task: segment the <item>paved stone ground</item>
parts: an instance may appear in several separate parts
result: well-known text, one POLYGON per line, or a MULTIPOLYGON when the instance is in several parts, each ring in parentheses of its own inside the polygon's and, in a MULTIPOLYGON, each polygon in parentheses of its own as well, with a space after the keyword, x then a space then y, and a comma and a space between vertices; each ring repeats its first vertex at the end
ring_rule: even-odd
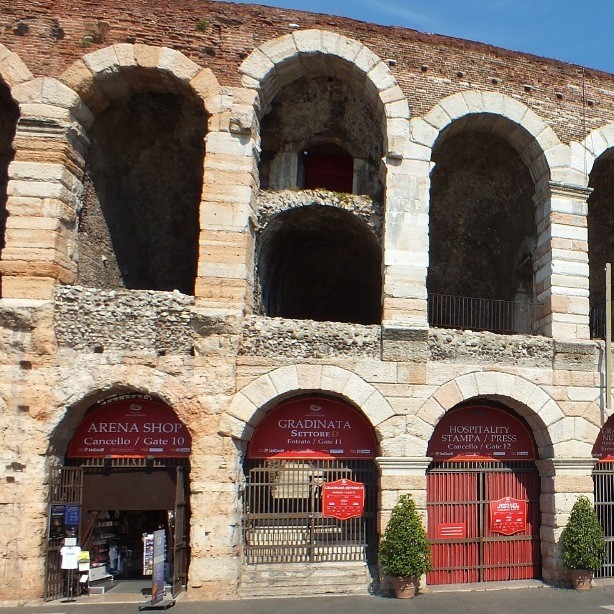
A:
MULTIPOLYGON (((510 588, 495 590, 472 590, 437 592, 417 596, 409 601, 374 596, 354 597, 335 596, 319 598, 287 599, 270 599, 216 602, 192 602, 188 600, 180 600, 168 611, 175 614, 270 614, 279 612, 285 614, 397 614, 438 614, 449 612, 468 614, 604 614, 614 611, 614 586, 597 586, 587 593, 536 585, 532 587, 510 588)), ((13 612, 23 614, 134 614, 139 606, 136 602, 122 604, 91 600, 87 602, 70 603, 56 602, 42 606, 26 605, 18 608, 8 607, 2 610, 2 614, 13 612)), ((151 612, 162 611, 151 609, 151 612)))

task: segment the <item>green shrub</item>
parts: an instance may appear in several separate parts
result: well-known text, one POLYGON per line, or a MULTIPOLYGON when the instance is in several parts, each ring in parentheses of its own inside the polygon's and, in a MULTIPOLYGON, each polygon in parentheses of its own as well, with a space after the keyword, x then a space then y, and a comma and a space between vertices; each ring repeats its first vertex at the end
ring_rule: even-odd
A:
POLYGON ((392 511, 391 516, 379 546, 379 561, 383 570, 391 576, 418 578, 430 569, 430 546, 419 514, 416 509, 415 503, 409 493, 401 496, 392 511))
POLYGON ((568 522, 561 536, 561 544, 564 564, 570 569, 581 569, 595 572, 604 564, 606 556, 606 545, 605 536, 595 511, 589 499, 581 495, 575 502, 568 522))

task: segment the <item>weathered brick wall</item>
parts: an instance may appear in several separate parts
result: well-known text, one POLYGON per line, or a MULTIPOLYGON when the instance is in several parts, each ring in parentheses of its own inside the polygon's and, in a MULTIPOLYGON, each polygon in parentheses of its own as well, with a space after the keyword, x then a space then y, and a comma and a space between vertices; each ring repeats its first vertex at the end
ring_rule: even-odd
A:
POLYGON ((42 0, 1 0, 0 5, 0 42, 18 54, 36 76, 57 76, 85 53, 116 43, 127 42, 166 46, 180 51, 203 67, 211 68, 222 85, 240 86, 239 66, 254 48, 269 40, 293 31, 296 23, 301 29, 318 28, 343 34, 366 45, 381 58, 397 62, 389 67, 407 97, 413 115, 422 115, 442 98, 455 92, 473 89, 503 93, 523 102, 549 122, 562 140, 581 139, 585 133, 584 124, 589 130, 614 119, 614 101, 607 94, 614 91, 614 76, 595 70, 582 71, 581 67, 454 38, 426 34, 407 29, 381 26, 339 17, 259 6, 227 4, 204 0, 198 3, 182 0, 169 3, 163 0, 124 0, 82 1, 60 0, 51 4, 42 0), (590 104, 582 105, 583 95, 590 104))

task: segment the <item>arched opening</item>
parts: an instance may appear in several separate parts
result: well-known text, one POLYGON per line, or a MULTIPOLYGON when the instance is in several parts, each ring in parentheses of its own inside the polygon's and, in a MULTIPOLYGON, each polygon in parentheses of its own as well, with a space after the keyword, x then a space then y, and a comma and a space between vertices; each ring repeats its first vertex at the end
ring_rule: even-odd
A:
POLYGON ((381 248, 374 234, 366 224, 347 211, 323 205, 312 205, 286 211, 274 217, 259 236, 257 247, 257 266, 263 308, 267 316, 311 320, 375 324, 381 322, 381 248))
POLYGON ((468 402, 450 411, 439 421, 429 442, 426 456, 434 458, 427 472, 428 535, 431 542, 433 568, 427 575, 427 584, 469 583, 539 578, 541 573, 539 532, 540 528, 539 477, 535 464, 536 447, 532 432, 522 419, 509 409, 493 402, 468 402))
POLYGON ((146 395, 123 394, 108 398, 90 407, 74 432, 67 448, 64 465, 54 469, 50 482, 49 527, 45 595, 48 600, 63 595, 60 548, 72 542, 89 554, 89 568, 74 577, 88 593, 103 592, 113 587, 115 593, 146 591, 150 589, 154 574, 177 595, 186 588, 188 557, 188 532, 187 501, 191 434, 171 407, 146 395), (157 541, 156 556, 163 556, 154 569, 154 535, 157 541))
POLYGON ((101 288, 123 288, 167 291, 178 290, 185 294, 193 294, 198 260, 199 212, 203 179, 203 162, 205 150, 206 115, 201 103, 192 94, 182 91, 140 91, 129 97, 115 100, 98 116, 89 132, 91 142, 86 164, 85 195, 79 222, 79 284, 101 288))
MULTIPOLYGON (((15 153, 12 145, 16 130, 17 123, 19 116, 19 107, 12 98, 9 87, 0 80, 0 260, 5 244, 7 209, 8 168, 13 158, 15 153)), ((2 278, 0 274, 0 298, 2 295, 2 278)))
POLYGON ((249 444, 245 466, 244 525, 245 563, 251 564, 346 562, 373 563, 376 556, 377 471, 374 462, 377 452, 377 442, 373 428, 364 415, 348 403, 327 397, 309 395, 284 401, 268 412, 256 428, 249 444))
MULTIPOLYGON (((369 195, 375 199, 381 199, 383 191, 383 138, 380 116, 373 101, 361 90, 331 74, 311 77, 301 76, 283 87, 278 91, 261 123, 261 141, 260 184, 263 189, 310 188, 324 188, 334 191, 369 195)), ((331 63, 343 61, 331 58, 331 63)))
POLYGON ((601 429, 592 450, 592 457, 598 460, 593 471, 595 509, 605 534, 607 547, 606 560, 602 568, 595 572, 595 577, 610 578, 614 577, 614 514, 612 513, 614 497, 614 416, 610 416, 601 429))
POLYGON ((589 187, 593 189, 588 199, 588 214, 587 219, 588 233, 589 273, 589 300, 591 315, 591 335, 595 338, 605 338, 605 283, 604 272, 605 264, 614 260, 614 210, 611 203, 614 196, 614 152, 611 148, 597 159, 590 174, 589 187))
POLYGON ((431 179, 429 231, 430 235, 429 268, 427 283, 429 296, 429 321, 431 325, 453 328, 469 328, 504 333, 532 333, 535 319, 534 263, 537 234, 533 199, 534 185, 528 167, 507 139, 516 125, 504 128, 490 116, 472 116, 454 124, 442 133, 433 150, 433 159, 436 163, 431 179))

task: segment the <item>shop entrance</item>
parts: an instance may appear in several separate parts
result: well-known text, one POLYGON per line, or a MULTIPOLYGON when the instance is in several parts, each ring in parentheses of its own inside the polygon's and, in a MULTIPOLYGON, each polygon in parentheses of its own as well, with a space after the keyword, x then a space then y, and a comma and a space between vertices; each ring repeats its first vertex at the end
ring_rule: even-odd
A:
POLYGON ((322 397, 305 397, 285 402, 271 410, 258 426, 249 445, 245 469, 246 486, 244 495, 243 526, 246 563, 304 563, 354 561, 374 562, 376 545, 377 475, 374 463, 377 443, 373 429, 362 414, 348 404, 322 397))
POLYGON ((427 574, 427 584, 443 584, 532 579, 540 577, 539 510, 539 476, 534 462, 536 450, 532 434, 526 425, 508 410, 491 405, 471 405, 452 410, 440 421, 430 441, 427 456, 434 457, 427 475, 428 535, 430 539, 433 569, 427 574))
POLYGON ((604 424, 593 448, 592 454, 598 461, 593 471, 595 509, 606 537, 606 560, 602 568, 595 573, 595 577, 608 578, 614 577, 614 417, 611 416, 604 424))
POLYGON ((58 550, 68 537, 76 540, 90 568, 80 570, 74 592, 86 593, 113 592, 150 594, 154 571, 153 532, 163 531, 165 544, 163 562, 158 556, 156 575, 163 575, 167 590, 175 596, 185 588, 187 567, 186 494, 191 444, 190 435, 171 408, 146 397, 135 395, 124 395, 95 406, 89 410, 71 440, 66 457, 66 466, 59 469, 52 485, 52 501, 50 508, 50 534, 47 562, 46 599, 60 598, 63 591, 58 550), (68 479, 79 486, 71 490, 72 501, 66 502, 67 489, 60 486, 68 479), (61 518, 61 511, 72 510, 73 525, 69 527, 61 518))

